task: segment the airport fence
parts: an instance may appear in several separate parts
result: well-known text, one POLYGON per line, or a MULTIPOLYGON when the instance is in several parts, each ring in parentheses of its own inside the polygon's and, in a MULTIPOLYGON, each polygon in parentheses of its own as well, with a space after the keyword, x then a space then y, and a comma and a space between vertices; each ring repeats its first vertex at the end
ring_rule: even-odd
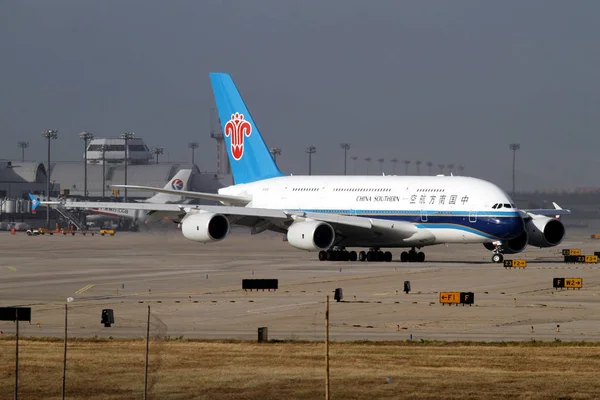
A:
MULTIPOLYGON (((153 312, 148 304, 145 328, 144 374, 143 399, 145 400, 151 395, 158 380, 159 372, 162 366, 166 343, 171 339, 168 335, 168 327, 158 315, 153 312), (150 362, 150 349, 152 353, 152 362, 150 362)), ((5 337, 4 340, 15 339, 14 389, 13 399, 17 400, 19 396, 20 353, 19 344, 21 339, 19 325, 27 321, 30 325, 32 321, 31 307, 0 307, 0 321, 12 321, 15 325, 15 335, 11 337, 5 337)), ((68 302, 64 307, 64 325, 62 371, 61 396, 63 400, 67 397, 68 387, 69 344, 78 338, 73 338, 69 342, 69 325, 73 323, 69 318, 70 308, 68 302)), ((329 375, 329 296, 326 296, 325 305, 325 371, 326 393, 325 398, 329 399, 330 384, 329 375)), ((114 309, 103 309, 99 321, 106 327, 111 327, 115 322, 114 309)), ((268 342, 268 331, 266 327, 259 327, 258 332, 258 342, 268 342)), ((56 341, 61 339, 55 338, 46 338, 50 341, 56 341)), ((4 332, 0 331, 0 336, 4 336, 4 332)))

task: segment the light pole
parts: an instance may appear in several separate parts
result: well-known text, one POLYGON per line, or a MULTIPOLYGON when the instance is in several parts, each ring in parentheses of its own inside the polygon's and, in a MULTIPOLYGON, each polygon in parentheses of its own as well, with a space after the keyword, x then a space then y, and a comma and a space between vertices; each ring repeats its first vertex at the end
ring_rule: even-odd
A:
POLYGON ((514 199, 515 193, 515 175, 516 155, 516 151, 520 149, 520 144, 516 143, 513 143, 509 145, 510 150, 514 151, 513 152, 512 176, 512 196, 514 199))
POLYGON ((84 198, 88 198, 87 181, 87 154, 88 140, 90 140, 94 137, 92 133, 85 131, 84 131, 79 134, 80 139, 84 140, 84 198))
POLYGON ((22 154, 22 160, 20 161, 24 162, 25 160, 25 149, 29 147, 29 142, 25 141, 19 141, 18 143, 18 147, 21 148, 22 154))
POLYGON ((428 169, 428 175, 432 175, 432 169, 433 163, 432 161, 428 161, 427 163, 428 169))
POLYGON ((277 161, 277 155, 281 155, 282 151, 282 149, 280 148, 272 148, 269 150, 272 156, 275 163, 276 165, 277 161))
POLYGON ((399 160, 396 158, 391 159, 390 161, 393 165, 393 175, 397 174, 396 173, 396 170, 397 164, 399 160))
MULTIPOLYGON (((43 133, 43 137, 48 140, 47 156, 46 187, 46 199, 50 201, 50 178, 51 174, 50 169, 50 159, 51 139, 57 139, 58 130, 49 129, 43 133)), ((50 228, 50 223, 49 219, 50 213, 50 208, 48 205, 46 208, 46 228, 50 228)))
POLYGON ((438 168, 440 169, 440 174, 443 175, 443 173, 445 166, 444 164, 438 164, 438 168))
POLYGON ((305 151, 309 156, 309 175, 312 175, 312 154, 316 153, 316 147, 314 146, 308 146, 305 151))
POLYGON ((105 153, 108 145, 102 144, 100 148, 100 149, 102 153, 102 198, 104 201, 105 195, 105 182, 106 178, 105 167, 106 163, 105 158, 105 153))
POLYGON ((368 176, 369 172, 369 168, 371 160, 372 160, 371 157, 365 157, 364 159, 367 163, 367 171, 366 173, 368 176))
POLYGON ((409 165, 411 162, 410 160, 406 160, 404 161, 405 165, 405 175, 408 175, 408 171, 409 165))
POLYGON ((383 164, 385 160, 383 159, 385 158, 380 158, 376 161, 378 161, 380 165, 380 173, 383 174, 383 164))
MULTIPOLYGON (((134 138, 135 134, 136 133, 130 132, 126 132, 121 134, 121 138, 124 139, 125 143, 125 158, 124 179, 124 185, 127 185, 128 169, 128 155, 129 151, 128 146, 128 141, 134 138)), ((127 188, 126 186, 124 189, 124 201, 126 202, 128 201, 127 188)))
POLYGON ((153 147, 151 151, 152 151, 153 155, 154 153, 156 157, 156 164, 160 163, 159 162, 159 156, 161 153, 162 155, 164 151, 163 147, 153 147))
POLYGON ((421 176, 420 175, 420 166, 422 163, 422 162, 418 160, 415 162, 417 169, 417 175, 421 176))
POLYGON ((356 156, 352 156, 351 158, 353 161, 353 174, 356 175, 356 160, 359 158, 356 156))
POLYGON ((196 142, 189 142, 188 144, 188 148, 190 148, 192 152, 192 168, 194 167, 195 163, 195 148, 196 150, 199 146, 200 145, 196 142))
POLYGON ((340 146, 344 151, 344 175, 347 175, 347 152, 351 147, 350 143, 341 143, 340 146))

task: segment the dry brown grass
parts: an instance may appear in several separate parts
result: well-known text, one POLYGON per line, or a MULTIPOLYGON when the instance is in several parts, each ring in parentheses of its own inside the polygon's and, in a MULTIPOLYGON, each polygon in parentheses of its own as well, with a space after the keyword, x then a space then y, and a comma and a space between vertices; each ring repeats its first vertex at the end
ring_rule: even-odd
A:
MULTIPOLYGON (((600 366, 600 344, 580 343, 531 343, 485 344, 445 343, 365 342, 365 343, 331 343, 331 387, 333 399, 383 399, 388 398, 439 399, 505 399, 591 399, 600 397, 600 382, 596 379, 600 366), (390 384, 384 383, 387 376, 393 378, 390 384)), ((324 398, 324 343, 296 342, 262 344, 233 341, 155 341, 151 343, 150 383, 150 399, 253 399, 324 398)), ((137 340, 74 340, 69 343, 67 386, 67 399, 140 399, 143 391, 144 342, 137 340)), ((50 340, 20 340, 20 399, 43 399, 60 398, 62 375, 62 342, 50 340)), ((5 337, 0 343, 0 399, 12 398, 14 379, 14 340, 5 337)))

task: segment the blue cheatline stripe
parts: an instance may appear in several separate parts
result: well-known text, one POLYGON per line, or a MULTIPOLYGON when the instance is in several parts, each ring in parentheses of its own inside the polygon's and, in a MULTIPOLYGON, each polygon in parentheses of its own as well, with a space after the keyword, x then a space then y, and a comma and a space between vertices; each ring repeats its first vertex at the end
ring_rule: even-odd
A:
POLYGON ((514 217, 519 216, 519 213, 514 211, 501 212, 493 211, 459 211, 417 210, 365 210, 357 209, 353 210, 345 209, 297 209, 292 211, 303 212, 328 213, 354 215, 358 216, 373 215, 382 215, 380 214, 395 216, 418 216, 422 215, 435 216, 466 216, 489 217, 493 216, 498 217, 514 217))
POLYGON ((462 211, 451 214, 436 213, 424 215, 420 214, 415 214, 414 211, 406 211, 406 213, 402 213, 403 210, 390 211, 390 213, 374 213, 373 210, 366 210, 367 214, 362 210, 354 210, 352 211, 340 209, 341 210, 297 210, 297 212, 331 213, 366 218, 371 218, 395 221, 400 221, 413 224, 419 228, 438 229, 450 229, 459 230, 472 233, 488 239, 501 240, 514 237, 521 233, 524 228, 522 219, 517 212, 501 212, 502 216, 498 215, 493 216, 481 215, 462 211))

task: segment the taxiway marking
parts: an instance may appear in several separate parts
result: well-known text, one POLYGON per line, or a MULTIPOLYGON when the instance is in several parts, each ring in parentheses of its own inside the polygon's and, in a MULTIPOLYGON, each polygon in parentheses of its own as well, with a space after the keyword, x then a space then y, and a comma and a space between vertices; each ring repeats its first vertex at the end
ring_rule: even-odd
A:
POLYGON ((94 284, 90 284, 76 291, 75 294, 81 294, 90 289, 94 286, 94 284))

